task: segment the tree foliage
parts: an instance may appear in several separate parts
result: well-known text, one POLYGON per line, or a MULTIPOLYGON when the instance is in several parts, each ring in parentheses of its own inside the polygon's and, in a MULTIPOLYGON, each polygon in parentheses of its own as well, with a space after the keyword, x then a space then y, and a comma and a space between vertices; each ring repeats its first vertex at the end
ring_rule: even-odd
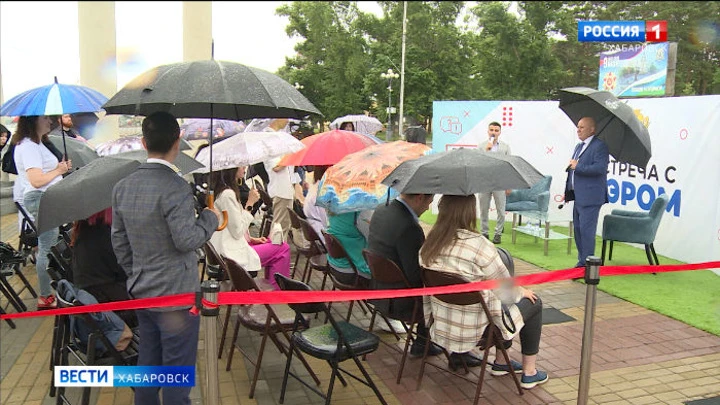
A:
MULTIPOLYGON (((554 98, 558 89, 575 86, 597 87, 598 54, 607 48, 600 43, 581 43, 577 41, 577 24, 581 20, 668 20, 668 40, 678 44, 675 86, 675 95, 720 94, 720 2, 582 1, 463 2, 459 1, 407 2, 406 57, 404 83, 404 114, 421 120, 430 117, 434 100, 541 100, 554 98)), ((403 2, 378 1, 384 13, 380 17, 360 11, 355 1, 334 1, 330 2, 292 2, 279 7, 276 13, 289 18, 286 34, 302 39, 296 47, 296 54, 277 72, 291 83, 297 82, 304 86, 302 92, 331 120, 340 115, 369 112, 382 120, 386 119, 388 81, 379 76, 389 68, 400 73, 401 61, 403 2)), ((400 79, 393 80, 392 106, 399 105, 400 79)))

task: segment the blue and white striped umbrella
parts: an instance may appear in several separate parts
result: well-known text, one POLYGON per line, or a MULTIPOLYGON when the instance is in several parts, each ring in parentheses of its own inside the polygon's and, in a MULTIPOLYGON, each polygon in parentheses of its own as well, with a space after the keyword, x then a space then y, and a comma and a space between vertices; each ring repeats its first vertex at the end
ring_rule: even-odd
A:
POLYGON ((97 91, 90 88, 78 85, 59 84, 56 77, 53 85, 39 87, 22 93, 5 102, 0 108, 0 116, 30 116, 57 115, 100 111, 108 98, 97 91))

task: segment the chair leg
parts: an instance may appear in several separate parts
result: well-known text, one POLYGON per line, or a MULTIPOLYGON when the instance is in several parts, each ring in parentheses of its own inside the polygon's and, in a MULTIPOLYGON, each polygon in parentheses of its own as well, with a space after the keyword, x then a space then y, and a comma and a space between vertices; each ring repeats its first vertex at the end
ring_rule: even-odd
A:
MULTIPOLYGON (((425 338, 426 342, 421 361, 420 370, 417 378, 416 391, 420 389, 421 382, 424 375, 425 366, 427 361, 427 357, 429 352, 429 349, 432 345, 432 341, 429 335, 425 338)), ((428 324, 428 332, 430 326, 428 324)))
MULTIPOLYGON (((357 366, 360 370, 366 379, 367 383, 374 392, 379 400, 383 405, 387 405, 387 403, 370 376, 367 372, 365 368, 356 356, 353 356, 353 359, 357 366)), ((328 405, 329 403, 329 397, 328 399, 328 405)))
POLYGON ((412 333, 415 326, 413 322, 407 332, 407 336, 404 349, 402 358, 400 363, 400 367, 397 376, 396 383, 399 384, 403 373, 405 364, 407 360, 407 356, 410 349, 410 345, 414 340, 412 333))
POLYGON ((656 254, 653 243, 652 242, 649 246, 652 253, 653 257, 655 261, 655 265, 659 265, 659 261, 656 254))
POLYGON ((25 287, 30 293, 33 298, 38 298, 38 296, 35 290, 31 284, 24 275, 22 271, 21 270, 20 264, 19 263, 15 265, 15 273, 22 281, 25 286, 25 287))
POLYGON ((301 256, 299 252, 296 252, 296 258, 292 268, 292 272, 290 276, 293 280, 296 272, 297 266, 300 256, 301 256))
POLYGON ((646 244, 644 245, 647 258, 650 265, 654 265, 653 259, 651 254, 650 247, 650 246, 646 244))
POLYGON ((608 261, 612 261, 612 255, 613 251, 614 241, 610 240, 609 251, 608 261))
MULTIPOLYGON (((508 366, 512 371, 512 365, 506 349, 504 348, 501 336, 496 335, 494 342, 499 342, 498 348, 499 347, 508 366)), ((518 379, 517 374, 515 374, 514 371, 510 373, 514 380, 516 387, 518 391, 519 395, 523 395, 524 393, 521 387, 520 382, 518 379)), ((486 351, 484 361, 486 362, 488 357, 486 351)), ((484 363, 482 372, 484 371, 486 363, 485 365, 484 363)))
MULTIPOLYGON (((265 347, 268 336, 269 331, 266 331, 263 336, 259 350, 258 357, 256 361, 254 373, 249 393, 249 397, 251 400, 254 396, 254 393, 259 375, 261 365, 263 357, 265 347)), ((268 325, 271 319, 268 315, 268 325)))
POLYGON ((294 349, 294 344, 291 338, 290 345, 288 351, 286 365, 283 377, 283 380, 281 388, 281 392, 279 400, 279 403, 282 404, 284 403, 284 398, 286 390, 290 369, 291 362, 294 349))
POLYGON ((232 340, 230 346, 227 365, 226 367, 226 371, 230 371, 233 355, 235 349, 235 345, 237 338, 239 330, 240 323, 239 319, 236 319, 236 322, 232 340))
POLYGON ((602 245, 601 260, 601 265, 605 265, 605 256, 606 250, 607 240, 603 239, 602 245))
POLYGON ((228 305, 226 309, 226 313, 225 320, 223 326, 221 339, 218 351, 218 359, 220 359, 221 358, 224 347, 225 339, 226 339, 226 335, 232 311, 232 305, 228 305))
POLYGON ((330 405, 331 401, 332 394, 334 386, 335 379, 338 374, 339 374, 337 362, 333 361, 330 364, 332 369, 330 381, 329 382, 328 391, 326 395, 326 400, 325 404, 330 405))

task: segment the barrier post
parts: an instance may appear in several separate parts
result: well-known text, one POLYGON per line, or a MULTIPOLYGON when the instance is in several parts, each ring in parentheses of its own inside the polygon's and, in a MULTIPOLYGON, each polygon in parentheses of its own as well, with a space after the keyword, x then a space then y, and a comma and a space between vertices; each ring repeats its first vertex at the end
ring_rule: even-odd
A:
MULTIPOLYGON (((204 342, 206 363, 205 366, 205 389, 203 403, 209 405, 219 405, 219 385, 218 368, 217 345, 217 318, 219 314, 219 307, 211 308, 206 308, 203 304, 201 307, 202 322, 202 326, 204 330, 204 342)), ((202 298, 210 302, 217 303, 220 286, 218 280, 207 280, 201 283, 202 298)))
POLYGON ((586 405, 588 400, 591 369, 592 348, 594 329, 594 321, 596 301, 597 285, 599 282, 599 267, 601 263, 600 257, 590 256, 586 259, 585 275, 584 280, 586 284, 586 296, 584 326, 583 330, 581 356, 580 372, 577 405, 586 405))

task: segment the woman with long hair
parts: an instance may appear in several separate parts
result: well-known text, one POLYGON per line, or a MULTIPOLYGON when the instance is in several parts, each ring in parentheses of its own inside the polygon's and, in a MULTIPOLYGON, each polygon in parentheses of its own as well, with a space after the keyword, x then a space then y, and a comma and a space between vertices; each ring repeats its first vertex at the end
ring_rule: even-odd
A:
MULTIPOLYGON (((420 252, 420 262, 423 267, 443 272, 459 275, 471 282, 495 279, 506 279, 511 277, 495 246, 477 231, 476 195, 464 196, 444 195, 440 200, 437 222, 429 233, 420 252)), ((519 332, 521 344, 522 364, 512 361, 513 371, 522 373, 521 387, 529 389, 548 380, 547 373, 535 368, 542 326, 542 303, 533 291, 517 286, 509 289, 504 288, 494 291, 481 291, 496 325, 500 328, 505 340, 510 341, 519 332), (502 319, 502 302, 507 304, 510 315, 516 327, 514 332, 509 331, 502 319)), ((464 359, 468 366, 480 366, 481 360, 468 353, 476 347, 489 323, 480 304, 470 305, 457 305, 445 303, 431 296, 424 299, 426 317, 432 314, 434 321, 429 331, 433 342, 451 351, 450 368, 457 369, 464 359)), ((496 347, 496 358, 489 372, 494 375, 508 374, 510 370, 496 347)))
MULTIPOLYGON (((72 268, 74 285, 93 295, 99 303, 129 300, 126 283, 127 276, 117 261, 111 241, 112 207, 94 214, 86 219, 75 221, 72 231, 70 245, 73 249, 72 268)), ((134 309, 116 312, 131 328, 138 325, 134 309)))
POLYGON ((251 188, 245 206, 241 206, 238 185, 238 180, 244 178, 246 167, 241 167, 212 172, 210 179, 211 186, 216 194, 215 206, 219 210, 228 212, 228 223, 226 228, 213 234, 210 241, 218 253, 233 260, 250 272, 257 272, 263 268, 267 269, 265 277, 275 289, 279 289, 273 275, 279 273, 289 277, 290 269, 290 246, 284 242, 278 245, 273 244, 265 237, 254 238, 249 235, 248 229, 254 218, 250 212, 253 206, 260 198, 257 190, 251 188))
MULTIPOLYGON (((50 131, 51 119, 46 116, 20 116, 18 122, 17 129, 11 140, 12 144, 16 145, 13 156, 17 168, 19 181, 24 184, 23 197, 23 206, 34 219, 38 217, 40 198, 47 188, 61 180, 63 175, 72 167, 71 161, 59 160, 42 142, 50 131)), ((52 245, 58 241, 59 229, 55 228, 38 235, 38 254, 36 260, 36 268, 40 293, 37 304, 38 309, 56 308, 57 304, 51 290, 49 274, 47 272, 48 254, 52 245)))

